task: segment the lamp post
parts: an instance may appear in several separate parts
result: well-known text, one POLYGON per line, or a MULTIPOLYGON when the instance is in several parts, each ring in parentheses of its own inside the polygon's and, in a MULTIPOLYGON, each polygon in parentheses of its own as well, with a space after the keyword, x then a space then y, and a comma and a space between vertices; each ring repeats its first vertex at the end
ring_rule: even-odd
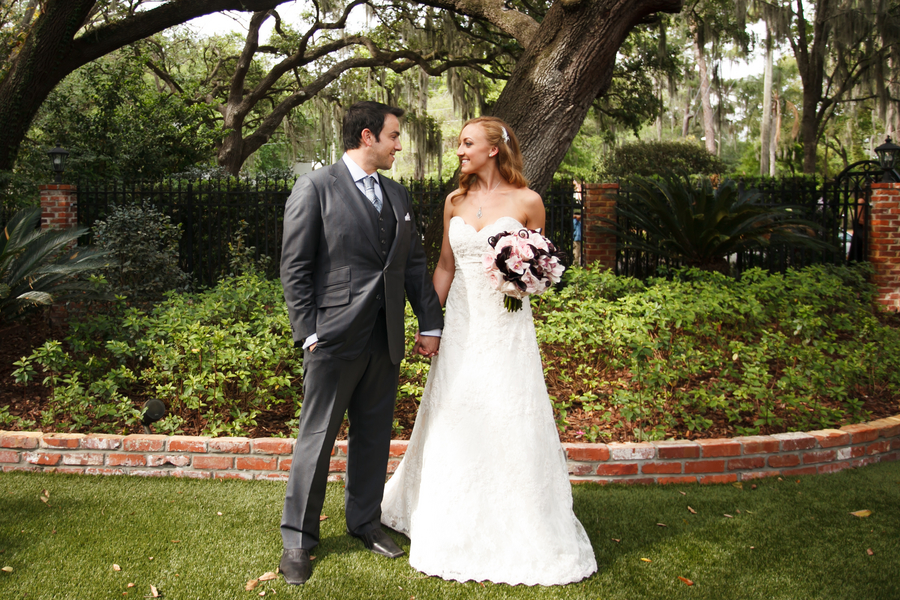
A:
POLYGON ((897 163, 898 153, 900 153, 900 147, 892 142, 890 136, 887 136, 885 143, 875 148, 875 152, 878 158, 878 162, 883 170, 882 183, 892 183, 900 181, 895 170, 897 163))
POLYGON ((62 175, 65 170, 66 162, 69 152, 63 148, 57 147, 48 151, 47 154, 50 158, 53 171, 55 174, 55 183, 59 184, 62 183, 62 175))

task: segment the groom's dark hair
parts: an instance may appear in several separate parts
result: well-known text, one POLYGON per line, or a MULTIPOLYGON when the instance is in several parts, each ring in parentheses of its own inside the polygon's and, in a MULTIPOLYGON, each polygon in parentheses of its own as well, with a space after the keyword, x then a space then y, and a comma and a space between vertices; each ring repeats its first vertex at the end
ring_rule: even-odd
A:
POLYGON ((364 101, 353 104, 346 112, 343 119, 342 138, 345 151, 360 147, 363 130, 368 129, 375 135, 376 140, 380 141, 379 137, 384 125, 386 115, 392 114, 399 119, 404 115, 405 111, 399 108, 372 101, 364 101))

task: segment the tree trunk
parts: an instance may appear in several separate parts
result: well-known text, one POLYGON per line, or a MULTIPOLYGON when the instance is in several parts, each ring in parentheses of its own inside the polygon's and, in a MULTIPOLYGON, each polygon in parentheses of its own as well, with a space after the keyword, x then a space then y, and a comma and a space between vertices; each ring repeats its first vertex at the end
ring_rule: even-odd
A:
POLYGON ((69 72, 59 68, 71 51, 75 36, 94 4, 95 0, 51 0, 46 6, 44 14, 37 20, 17 58, 13 60, 9 73, 0 85, 0 170, 11 170, 20 145, 23 140, 38 109, 48 94, 69 72))
POLYGON ((702 117, 706 150, 712 154, 717 155, 714 121, 714 117, 711 105, 710 86, 707 63, 705 57, 703 48, 699 42, 699 34, 695 27, 694 34, 694 50, 699 72, 700 90, 702 113, 702 117))
POLYGON ((803 161, 802 166, 804 174, 815 174, 816 170, 817 158, 818 128, 817 110, 819 103, 819 98, 815 93, 806 93, 806 85, 804 85, 804 92, 802 100, 802 108, 800 124, 800 135, 803 148, 803 161))
POLYGON ((773 62, 773 51, 772 34, 767 22, 766 27, 766 58, 764 76, 764 96, 762 106, 762 119, 760 137, 761 146, 760 153, 760 175, 765 175, 769 173, 771 132, 772 100, 773 62))
POLYGON ((776 90, 774 93, 775 118, 772 127, 772 137, 769 150, 769 175, 773 177, 776 175, 776 166, 777 150, 780 142, 782 115, 780 97, 776 90))
POLYGON ((515 131, 520 141, 525 160, 525 174, 534 190, 541 192, 548 186, 582 124, 593 100, 607 91, 610 85, 617 51, 631 29, 649 15, 656 12, 679 12, 682 0, 570 0, 555 2, 548 11, 537 32, 527 45, 493 110, 493 115, 504 119, 515 131))
POLYGON ((817 145, 819 134, 820 115, 824 115, 830 105, 823 96, 823 86, 826 52, 831 34, 831 19, 834 8, 834 0, 820 0, 816 1, 815 17, 811 34, 812 45, 810 46, 808 36, 801 33, 810 30, 802 10, 795 14, 796 28, 801 34, 790 40, 803 87, 800 133, 803 150, 803 173, 815 175, 817 158, 817 145))
POLYGON ((688 86, 685 92, 685 101, 684 112, 682 122, 681 138, 686 138, 689 132, 690 122, 692 118, 691 108, 692 104, 692 99, 690 86, 688 86))

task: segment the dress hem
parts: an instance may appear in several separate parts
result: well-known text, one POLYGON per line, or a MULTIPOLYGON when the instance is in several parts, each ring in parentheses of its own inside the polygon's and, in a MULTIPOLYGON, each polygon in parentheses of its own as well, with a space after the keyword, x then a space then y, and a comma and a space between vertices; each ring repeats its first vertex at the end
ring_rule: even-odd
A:
POLYGON ((569 578, 551 582, 547 580, 534 580, 508 581, 501 578, 492 578, 488 576, 479 576, 481 575, 469 576, 455 573, 440 571, 433 571, 417 567, 410 562, 410 566, 416 570, 426 575, 440 578, 444 580, 455 581, 462 583, 470 581, 479 582, 490 582, 495 584, 516 585, 524 585, 530 587, 538 586, 549 587, 565 585, 580 582, 597 572, 596 567, 582 574, 575 575, 569 578))

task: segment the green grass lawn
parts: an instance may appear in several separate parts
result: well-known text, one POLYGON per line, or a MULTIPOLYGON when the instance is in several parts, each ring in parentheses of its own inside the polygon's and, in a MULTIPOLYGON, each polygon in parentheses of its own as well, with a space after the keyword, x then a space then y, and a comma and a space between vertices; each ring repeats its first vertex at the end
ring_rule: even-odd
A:
MULTIPOLYGON (((405 558, 391 561, 366 552, 360 543, 344 533, 342 489, 338 483, 329 486, 321 544, 316 550, 312 580, 296 588, 279 580, 263 582, 253 591, 244 591, 245 582, 275 569, 281 553, 279 525, 284 483, 220 481, 14 473, 0 474, 0 566, 13 568, 0 574, 0 599, 63 599, 144 598, 154 585, 165 599, 259 598, 343 598, 415 600, 466 598, 624 598, 800 599, 809 598, 900 599, 900 465, 899 461, 825 476, 765 480, 741 486, 575 486, 575 509, 590 535, 600 571, 583 583, 550 588, 448 582, 424 576, 410 568, 405 558), (872 511, 865 519, 848 514, 863 509, 872 511), (44 489, 50 494, 47 503, 40 500, 44 489), (695 582, 687 586, 679 577, 695 582)), ((407 550, 408 539, 395 536, 407 550)))

